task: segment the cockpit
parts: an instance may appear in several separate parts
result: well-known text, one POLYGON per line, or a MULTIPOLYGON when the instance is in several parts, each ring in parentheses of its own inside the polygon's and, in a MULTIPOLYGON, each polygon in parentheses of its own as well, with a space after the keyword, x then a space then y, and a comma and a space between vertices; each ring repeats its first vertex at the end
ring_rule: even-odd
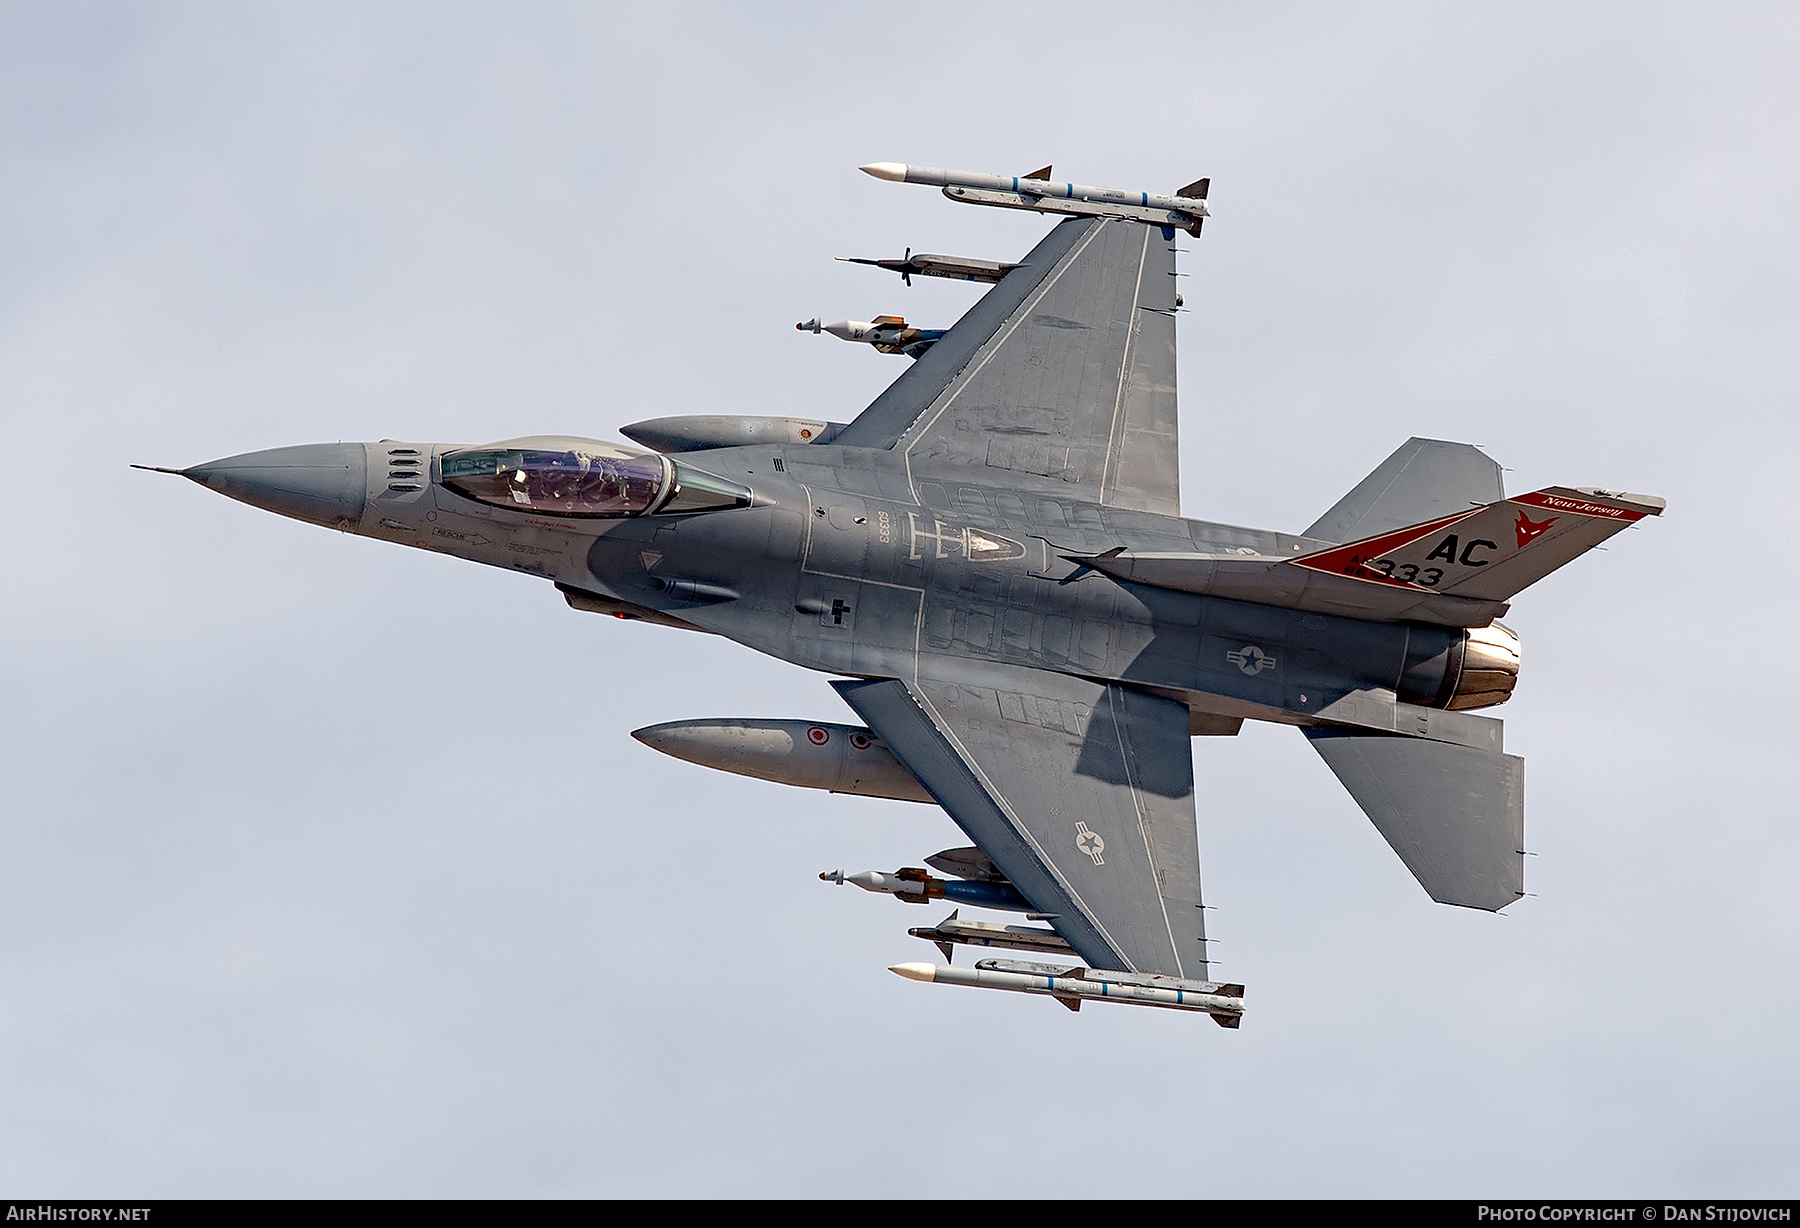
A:
POLYGON ((747 507, 753 500, 749 489, 655 453, 638 453, 595 441, 581 443, 567 448, 498 445, 456 450, 441 456, 441 481, 447 488, 470 499, 515 510, 566 517, 607 518, 693 513, 747 507))

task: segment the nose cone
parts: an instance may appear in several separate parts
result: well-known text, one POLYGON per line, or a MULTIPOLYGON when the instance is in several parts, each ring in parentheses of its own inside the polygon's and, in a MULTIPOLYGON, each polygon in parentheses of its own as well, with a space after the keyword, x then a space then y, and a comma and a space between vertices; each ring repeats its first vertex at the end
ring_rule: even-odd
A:
POLYGON ((355 529, 361 522, 366 503, 367 483, 367 451, 362 443, 334 443, 277 448, 230 457, 187 468, 181 474, 217 492, 274 513, 333 528, 355 529))

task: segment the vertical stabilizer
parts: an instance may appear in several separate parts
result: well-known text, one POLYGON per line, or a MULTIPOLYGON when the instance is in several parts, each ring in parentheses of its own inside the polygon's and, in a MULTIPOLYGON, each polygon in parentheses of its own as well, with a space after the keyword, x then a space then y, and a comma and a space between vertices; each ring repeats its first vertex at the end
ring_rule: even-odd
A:
POLYGON ((1471 507, 1497 502, 1505 497, 1500 466, 1472 445, 1414 437, 1397 450, 1304 532, 1304 536, 1338 542, 1361 540, 1394 530, 1466 512, 1471 507))

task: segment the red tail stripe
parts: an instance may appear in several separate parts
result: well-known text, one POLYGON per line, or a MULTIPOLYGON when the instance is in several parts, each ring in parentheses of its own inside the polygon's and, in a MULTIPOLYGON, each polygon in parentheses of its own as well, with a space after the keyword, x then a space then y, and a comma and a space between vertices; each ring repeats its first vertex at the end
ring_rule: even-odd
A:
POLYGON ((1291 560, 1294 565, 1336 574, 1352 574, 1358 579, 1379 580, 1399 587, 1412 588, 1417 586, 1394 580, 1383 580, 1379 576, 1355 574, 1346 570, 1354 559, 1371 560, 1379 557, 1477 514, 1483 508, 1474 508, 1468 511, 1329 550, 1291 560))

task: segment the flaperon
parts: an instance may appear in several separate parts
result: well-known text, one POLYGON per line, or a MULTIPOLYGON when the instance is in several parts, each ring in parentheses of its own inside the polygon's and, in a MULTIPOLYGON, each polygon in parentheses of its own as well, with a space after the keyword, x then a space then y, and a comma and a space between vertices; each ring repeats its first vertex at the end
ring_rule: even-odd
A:
POLYGON ((1064 216, 1017 262, 929 255, 865 264, 992 285, 952 328, 929 336, 895 316, 825 327, 912 357, 904 373, 848 423, 800 418, 667 417, 622 428, 641 448, 554 434, 471 445, 389 441, 275 448, 176 471, 222 494, 301 520, 544 577, 577 609, 711 633, 826 674, 863 724, 715 718, 639 730, 646 744, 698 763, 791 784, 941 804, 974 844, 921 859, 933 868, 826 875, 883 894, 1026 913, 1029 927, 950 918, 918 933, 950 953, 956 943, 1077 956, 1085 967, 984 959, 972 970, 905 963, 894 970, 916 980, 1201 1011, 1237 1027, 1244 989, 1209 978, 1189 738, 1235 734, 1245 718, 1292 725, 1311 742, 1435 901, 1497 911, 1523 895, 1523 760, 1503 753, 1501 721, 1469 712, 1506 701, 1519 673, 1519 640, 1499 621, 1516 593, 1664 504, 1656 498, 1589 486, 1505 496, 1499 466, 1471 445, 1412 438, 1300 534, 1183 519, 1179 508, 1176 387, 1177 235, 1201 233, 1208 181, 1165 195, 1052 183, 1049 168, 1020 178, 877 164, 863 168, 882 179, 939 185, 953 199, 1064 216))

